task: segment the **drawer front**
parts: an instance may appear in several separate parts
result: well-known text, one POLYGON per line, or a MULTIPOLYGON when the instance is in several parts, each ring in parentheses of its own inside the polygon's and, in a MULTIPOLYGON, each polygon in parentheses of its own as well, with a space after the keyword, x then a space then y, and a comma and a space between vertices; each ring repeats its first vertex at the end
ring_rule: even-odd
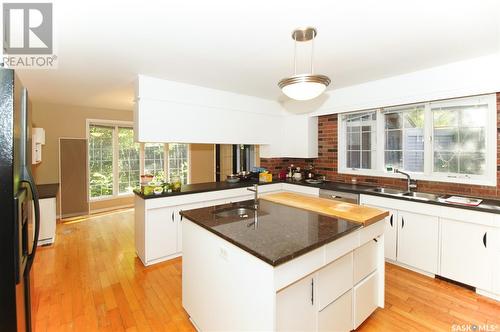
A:
POLYGON ((339 332, 350 331, 352 328, 352 290, 351 289, 332 303, 319 312, 318 317, 318 331, 322 331, 329 332, 334 331, 339 332))
POLYGON ((371 240, 362 246, 354 250, 354 284, 356 284, 366 277, 371 273, 376 270, 377 266, 377 250, 378 242, 371 240))
POLYGON ((353 287, 353 254, 351 252, 326 266, 319 271, 317 280, 318 286, 317 291, 318 295, 319 307, 320 310, 324 308, 335 300, 347 291, 353 287))
POLYGON ((378 274, 375 272, 367 278, 354 287, 353 293, 354 313, 353 311, 354 322, 353 320, 354 325, 353 328, 355 329, 374 312, 377 307, 378 292, 377 281, 378 274))

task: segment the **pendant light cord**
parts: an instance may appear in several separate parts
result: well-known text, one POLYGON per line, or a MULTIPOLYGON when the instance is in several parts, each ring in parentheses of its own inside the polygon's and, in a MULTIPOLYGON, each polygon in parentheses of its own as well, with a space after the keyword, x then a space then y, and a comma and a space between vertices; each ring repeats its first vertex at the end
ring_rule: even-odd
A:
POLYGON ((314 59, 313 61, 314 57, 314 38, 315 40, 314 33, 311 41, 311 74, 315 73, 314 72, 314 59))
POLYGON ((297 45, 296 34, 294 34, 294 75, 296 75, 297 69, 296 63, 296 59, 297 45))

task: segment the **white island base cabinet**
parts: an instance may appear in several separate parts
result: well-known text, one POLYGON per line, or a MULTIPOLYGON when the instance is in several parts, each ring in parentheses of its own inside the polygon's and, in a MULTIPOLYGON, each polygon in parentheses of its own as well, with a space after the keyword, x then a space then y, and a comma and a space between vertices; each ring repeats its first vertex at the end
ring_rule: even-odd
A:
POLYGON ((186 219, 183 223, 183 265, 182 292, 183 306, 199 331, 349 331, 358 327, 376 308, 384 306, 384 222, 382 221, 353 232, 339 239, 275 267, 270 265, 190 221, 186 219))

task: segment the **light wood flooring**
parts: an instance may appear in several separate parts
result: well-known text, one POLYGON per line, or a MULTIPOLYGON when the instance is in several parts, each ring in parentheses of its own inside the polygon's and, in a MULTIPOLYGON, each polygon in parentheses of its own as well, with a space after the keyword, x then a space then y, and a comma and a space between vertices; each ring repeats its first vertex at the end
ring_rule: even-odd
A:
MULTIPOLYGON (((133 210, 123 210, 113 213, 105 214, 58 224, 56 242, 53 246, 39 248, 34 267, 34 278, 35 290, 33 295, 34 315, 34 327, 36 332, 49 331, 195 331, 181 304, 181 258, 145 268, 135 255, 133 235, 133 210)), ((471 291, 441 280, 432 279, 390 264, 386 264, 386 308, 377 310, 358 330, 361 331, 452 331, 452 324, 490 324, 500 332, 500 303, 480 296, 471 291)))

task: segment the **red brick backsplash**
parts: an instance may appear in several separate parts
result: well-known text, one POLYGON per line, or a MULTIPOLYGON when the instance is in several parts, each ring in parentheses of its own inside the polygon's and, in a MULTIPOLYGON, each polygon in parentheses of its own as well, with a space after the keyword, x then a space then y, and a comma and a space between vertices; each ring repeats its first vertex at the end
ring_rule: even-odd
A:
MULTIPOLYGON (((338 118, 337 114, 319 116, 318 127, 318 158, 309 159, 287 158, 260 158, 261 167, 267 167, 275 177, 281 169, 285 169, 291 164, 302 168, 312 164, 317 172, 326 176, 328 180, 340 182, 351 183, 351 179, 355 177, 358 184, 399 188, 406 188, 406 179, 398 179, 381 177, 363 176, 356 176, 338 173, 338 152, 337 148, 338 118)), ((454 183, 427 181, 417 181, 417 187, 419 191, 446 194, 454 194, 493 198, 500 199, 500 92, 496 94, 497 102, 497 186, 490 186, 468 185, 454 183)))

